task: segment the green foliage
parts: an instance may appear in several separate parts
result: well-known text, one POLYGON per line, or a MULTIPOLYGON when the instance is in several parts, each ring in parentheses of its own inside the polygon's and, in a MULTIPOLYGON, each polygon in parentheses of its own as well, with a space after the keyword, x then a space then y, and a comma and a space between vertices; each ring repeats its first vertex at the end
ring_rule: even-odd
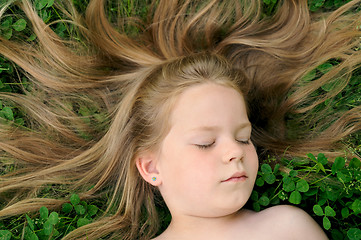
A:
POLYGON ((279 2, 279 0, 263 0, 263 14, 264 18, 266 16, 272 16, 275 12, 277 8, 277 6, 279 2))
MULTIPOLYGON (((11 40, 19 39, 21 40, 25 40, 29 42, 34 41, 36 37, 32 30, 30 25, 27 20, 25 15, 20 11, 18 7, 11 5, 2 19, 0 19, 0 35, 6 39, 11 40)), ((54 0, 32 0, 31 2, 33 3, 39 15, 44 22, 48 24, 55 33, 62 38, 68 38, 71 36, 77 39, 77 34, 74 30, 74 27, 70 24, 66 24, 67 17, 58 9, 54 5, 54 0), (57 21, 54 23, 52 22, 57 21)))
POLYGON ((348 2, 350 2, 350 0, 308 0, 309 9, 312 11, 318 11, 320 10, 325 11, 330 10, 334 10, 340 7, 348 2))
POLYGON ((13 36, 13 32, 14 30, 19 32, 23 31, 26 27, 27 23, 25 19, 22 18, 18 19, 15 21, 13 17, 9 16, 2 20, 0 26, 0 36, 4 37, 5 39, 9 39, 13 36))
POLYGON ((14 124, 18 126, 23 126, 25 122, 21 113, 13 107, 14 106, 4 104, 0 99, 0 121, 14 124))
POLYGON ((256 185, 251 197, 250 205, 255 211, 259 211, 269 206, 281 204, 292 204, 300 207, 305 210, 314 217, 332 239, 344 239, 361 240, 361 234, 361 161, 356 158, 350 160, 340 157, 330 161, 321 153, 316 156, 309 154, 304 158, 300 158, 289 160, 282 159, 282 163, 285 167, 280 170, 280 164, 274 164, 275 160, 269 159, 267 163, 262 164, 256 181, 256 185))
MULTIPOLYGON (((307 112, 298 114, 288 114, 287 118, 288 134, 288 139, 295 139, 302 133, 316 129, 319 130, 323 130, 329 127, 332 122, 328 124, 319 125, 320 121, 319 116, 337 116, 336 118, 341 117, 345 112, 361 105, 361 69, 356 69, 352 74, 346 86, 343 84, 348 81, 341 76, 330 81, 309 94, 307 101, 301 103, 297 108, 307 108, 316 102, 319 98, 326 98, 328 99, 320 103, 307 112), (343 86, 343 90, 339 88, 343 86)), ((299 83, 302 86, 308 84, 313 81, 315 81, 334 68, 339 65, 339 60, 332 59, 317 67, 306 74, 299 83)), ((352 151, 356 153, 360 153, 361 139, 360 133, 356 133, 348 138, 344 139, 345 143, 350 146, 352 151)))
POLYGON ((32 218, 27 214, 18 217, 11 221, 4 221, 0 222, 0 240, 22 239, 31 240, 60 239, 66 235, 66 234, 75 229, 91 223, 93 220, 100 212, 98 207, 81 200, 77 194, 73 194, 70 198, 70 202, 62 204, 62 209, 58 212, 54 211, 49 213, 49 210, 45 207, 40 207, 38 214, 33 216, 32 218))

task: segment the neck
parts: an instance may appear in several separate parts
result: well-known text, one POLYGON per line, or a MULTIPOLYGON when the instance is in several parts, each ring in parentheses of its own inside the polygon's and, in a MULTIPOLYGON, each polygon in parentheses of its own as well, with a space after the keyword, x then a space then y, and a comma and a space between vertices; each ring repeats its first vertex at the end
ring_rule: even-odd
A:
POLYGON ((235 223, 240 221, 245 213, 243 209, 242 211, 234 213, 233 214, 220 217, 203 217, 184 215, 172 215, 172 220, 167 230, 163 233, 164 239, 170 239, 174 240, 179 239, 195 239, 199 240, 204 239, 224 239, 225 234, 230 232, 229 231, 235 223))

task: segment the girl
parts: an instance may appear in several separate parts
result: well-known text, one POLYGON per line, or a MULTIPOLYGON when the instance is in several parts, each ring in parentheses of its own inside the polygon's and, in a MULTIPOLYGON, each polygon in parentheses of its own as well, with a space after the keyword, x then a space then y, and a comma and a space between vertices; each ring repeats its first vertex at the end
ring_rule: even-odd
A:
POLYGON ((91 0, 84 17, 78 14, 72 4, 64 1, 63 11, 79 29, 79 35, 73 41, 60 39, 39 17, 29 2, 25 0, 17 3, 25 12, 37 37, 37 44, 16 43, 0 38, 0 53, 20 66, 32 82, 32 89, 23 95, 2 93, 1 98, 16 105, 26 113, 29 130, 1 123, 0 145, 3 160, 15 164, 16 170, 1 177, 0 191, 6 204, 0 212, 1 218, 36 210, 43 206, 58 208, 65 200, 41 197, 41 190, 48 185, 60 185, 71 192, 80 192, 83 198, 110 196, 108 206, 103 217, 70 233, 65 239, 97 239, 104 236, 117 239, 225 239, 245 238, 296 239, 302 238, 324 239, 325 235, 309 216, 299 209, 287 206, 278 206, 256 213, 242 209, 252 190, 257 172, 258 160, 254 144, 261 158, 265 154, 282 154, 286 149, 290 156, 303 155, 308 152, 324 152, 333 156, 343 154, 341 139, 361 129, 359 109, 355 108, 343 113, 341 117, 336 114, 327 118, 321 111, 320 118, 301 122, 299 128, 287 128, 286 118, 290 112, 303 113, 307 120, 309 110, 337 94, 348 83, 350 74, 361 62, 360 52, 355 50, 360 45, 359 14, 344 14, 359 2, 354 1, 327 15, 309 15, 306 0, 282 1, 273 17, 261 17, 261 1, 154 1, 145 22, 137 22, 141 31, 129 33, 126 22, 118 20, 118 27, 110 24, 104 11, 104 0, 91 0), (318 80, 306 81, 302 77, 312 69, 331 58, 337 58, 339 64, 318 80), (167 230, 157 237, 159 222, 155 204, 164 200, 172 215, 172 220, 167 230), (333 90, 317 99, 312 99, 311 94, 322 85, 338 80, 333 90), (87 121, 77 113, 84 107, 95 110, 87 121))
POLYGON ((136 157, 136 165, 143 178, 153 186, 157 186, 172 216, 170 225, 165 232, 155 239, 311 239, 327 239, 322 231, 308 215, 298 209, 282 206, 270 208, 257 214, 250 211, 240 210, 250 197, 257 176, 258 164, 257 154, 251 140, 251 124, 248 119, 244 97, 246 81, 242 75, 233 74, 226 61, 216 56, 207 54, 187 57, 165 65, 156 79, 152 79, 153 92, 144 94, 144 104, 146 100, 162 98, 153 105, 158 107, 161 114, 156 122, 161 123, 163 135, 160 136, 155 146, 144 150, 136 157), (167 98, 159 96, 166 92, 167 98), (163 89, 157 89, 160 84, 163 89))

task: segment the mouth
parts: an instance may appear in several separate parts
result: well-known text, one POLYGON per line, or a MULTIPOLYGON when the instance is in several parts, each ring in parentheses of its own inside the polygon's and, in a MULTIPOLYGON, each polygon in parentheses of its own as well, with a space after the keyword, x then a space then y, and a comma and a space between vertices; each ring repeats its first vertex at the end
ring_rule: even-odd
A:
POLYGON ((222 181, 223 182, 240 182, 245 181, 248 177, 245 172, 237 172, 227 179, 222 181))

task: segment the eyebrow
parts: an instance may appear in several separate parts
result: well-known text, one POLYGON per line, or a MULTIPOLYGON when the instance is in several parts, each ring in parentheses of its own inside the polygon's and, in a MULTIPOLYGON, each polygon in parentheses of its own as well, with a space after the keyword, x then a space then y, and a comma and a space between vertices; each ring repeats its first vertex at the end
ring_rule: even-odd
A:
MULTIPOLYGON (((220 129, 220 127, 216 126, 199 126, 201 127, 197 127, 190 130, 191 131, 216 131, 220 129)), ((237 131, 248 127, 252 127, 251 123, 250 122, 246 122, 241 124, 237 127, 237 131)))

